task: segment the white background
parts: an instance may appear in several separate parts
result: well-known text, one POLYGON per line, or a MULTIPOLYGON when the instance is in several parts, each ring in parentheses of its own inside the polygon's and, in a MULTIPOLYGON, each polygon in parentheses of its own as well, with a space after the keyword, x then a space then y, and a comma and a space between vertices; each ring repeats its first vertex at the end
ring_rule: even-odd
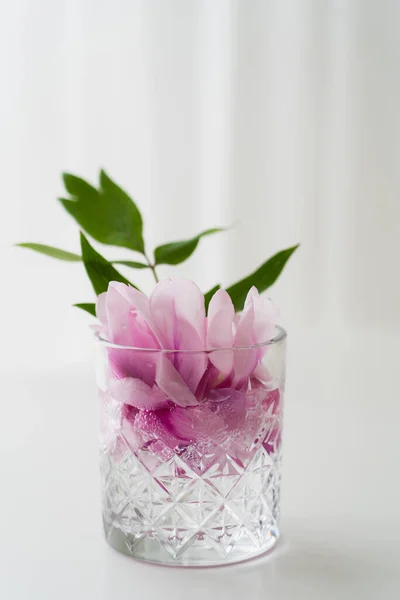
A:
MULTIPOLYGON (((100 166, 133 195, 144 215, 146 240, 150 246, 193 235, 206 227, 235 224, 233 231, 203 240, 197 254, 178 270, 164 268, 162 276, 179 272, 196 280, 204 290, 216 283, 228 284, 248 273, 276 251, 301 241, 301 246, 271 294, 281 307, 289 341, 284 519, 294 554, 284 554, 276 596, 291 598, 287 568, 294 565, 294 587, 318 598, 325 579, 333 597, 353 598, 349 590, 360 590, 360 597, 389 598, 395 588, 390 571, 400 531, 398 469, 400 287, 399 272, 400 240, 400 60, 400 2, 393 0, 32 0, 0 1, 0 58, 1 258, 2 370, 4 374, 2 431, 3 515, 17 511, 0 543, 14 566, 7 568, 7 598, 52 598, 53 588, 44 586, 47 564, 63 565, 70 551, 52 556, 50 538, 39 552, 35 542, 47 517, 56 529, 58 511, 72 512, 60 532, 60 546, 71 544, 81 559, 66 566, 81 581, 77 565, 92 560, 100 539, 97 520, 93 520, 93 546, 74 541, 72 518, 82 524, 97 494, 90 475, 75 477, 67 451, 74 426, 89 472, 95 460, 92 405, 82 410, 87 429, 79 436, 79 414, 68 414, 69 393, 74 394, 72 404, 89 402, 91 346, 88 316, 69 305, 94 299, 81 265, 58 262, 12 247, 15 242, 36 241, 78 252, 78 229, 55 199, 63 193, 60 171, 76 173, 95 182, 100 166), (54 514, 44 499, 44 464, 53 477, 59 460, 67 479, 57 478, 63 491, 54 514), (18 577, 18 561, 30 562, 36 590, 29 595, 18 577), (80 509, 66 480, 85 489, 80 509), (47 464, 47 445, 56 443, 59 459, 47 464), (310 522, 322 544, 307 547, 310 522), (385 560, 362 553, 379 545, 385 550, 385 560), (350 532, 344 557, 342 528, 350 532), (24 482, 31 471, 37 475, 25 489, 24 482), (50 432, 56 418, 59 437, 50 432), (374 584, 387 595, 374 595, 374 584), (54 401, 59 412, 48 412, 54 401)), ((106 561, 113 582, 122 564, 114 556, 106 561)), ((146 291, 152 289, 149 275, 130 273, 146 291)), ((269 587, 262 577, 252 597, 261 598, 269 587)), ((219 588, 218 576, 210 575, 209 597, 219 588)), ((230 592, 244 589, 245 585, 238 574, 230 592)), ((125 253, 103 247, 104 254, 117 259, 125 253)), ((102 597, 100 588, 86 588, 87 597, 102 597)), ((142 588, 143 597, 155 598, 155 588, 142 588)), ((100 564, 93 558, 93 578, 100 564)))

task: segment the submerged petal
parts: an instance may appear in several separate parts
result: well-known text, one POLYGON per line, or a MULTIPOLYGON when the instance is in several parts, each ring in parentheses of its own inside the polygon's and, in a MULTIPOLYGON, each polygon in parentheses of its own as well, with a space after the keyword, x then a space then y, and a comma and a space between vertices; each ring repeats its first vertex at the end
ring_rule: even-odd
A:
POLYGON ((215 443, 222 440, 224 432, 226 428, 223 420, 213 411, 208 407, 203 405, 198 407, 186 408, 176 407, 169 412, 164 414, 163 421, 166 428, 175 436, 186 443, 208 441, 215 443))
POLYGON ((135 428, 150 441, 151 440, 155 442, 161 442, 171 449, 173 449, 177 447, 179 443, 179 439, 170 431, 165 427, 164 423, 165 415, 169 413, 169 409, 163 409, 158 411, 140 411, 135 420, 135 428))
POLYGON ((222 388, 217 390, 213 390, 209 396, 206 405, 213 409, 216 415, 223 420, 227 432, 231 432, 243 428, 246 415, 246 393, 229 388, 222 388))
POLYGON ((128 377, 123 379, 114 381, 110 386, 109 391, 116 399, 123 403, 134 407, 138 409, 155 410, 166 406, 168 403, 164 393, 156 387, 151 387, 140 379, 128 377))

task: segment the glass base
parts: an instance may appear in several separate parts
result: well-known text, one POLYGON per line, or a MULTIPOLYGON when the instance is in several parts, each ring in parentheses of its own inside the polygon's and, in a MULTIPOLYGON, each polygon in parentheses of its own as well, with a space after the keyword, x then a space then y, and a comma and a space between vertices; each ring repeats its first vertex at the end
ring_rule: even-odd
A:
POLYGON ((154 538, 146 537, 139 541, 133 536, 127 535, 118 529, 112 529, 109 533, 107 539, 108 544, 115 550, 140 560, 155 564, 160 564, 170 566, 193 567, 221 566, 245 561, 260 556, 272 549, 279 538, 279 531, 278 527, 272 527, 267 536, 265 543, 255 550, 254 541, 248 538, 244 532, 241 537, 237 537, 234 544, 222 555, 220 550, 208 542, 204 534, 197 534, 190 547, 185 548, 183 553, 175 557, 169 553, 161 543, 154 538))
POLYGON ((274 546, 279 534, 280 452, 270 453, 262 445, 247 455, 245 464, 227 454, 212 455, 210 464, 195 462, 191 451, 189 462, 186 447, 184 458, 172 452, 167 456, 157 455, 147 450, 132 452, 123 447, 118 457, 105 452, 102 456, 103 494, 103 521, 107 543, 116 550, 139 559, 157 563, 181 566, 202 566, 221 565, 245 560, 262 554, 274 546))

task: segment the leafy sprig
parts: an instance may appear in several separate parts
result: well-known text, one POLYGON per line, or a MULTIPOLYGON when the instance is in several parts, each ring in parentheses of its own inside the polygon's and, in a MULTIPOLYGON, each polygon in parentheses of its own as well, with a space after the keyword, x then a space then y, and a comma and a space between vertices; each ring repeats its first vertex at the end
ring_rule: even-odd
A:
MULTIPOLYGON (((82 179, 69 173, 63 173, 63 180, 68 197, 58 199, 61 204, 80 226, 81 255, 47 245, 35 243, 22 243, 17 245, 63 261, 83 263, 96 295, 106 291, 110 281, 118 281, 137 287, 116 270, 115 265, 121 265, 135 269, 151 269, 156 282, 159 280, 157 268, 160 264, 177 265, 185 261, 193 254, 202 238, 225 230, 222 228, 213 228, 202 232, 196 236, 185 240, 169 242, 155 248, 153 262, 146 251, 143 235, 143 218, 134 200, 101 169, 98 189, 82 179), (104 244, 126 248, 139 254, 143 257, 141 261, 131 260, 120 260, 108 261, 92 247, 82 230, 96 241, 104 244)), ((254 272, 226 289, 237 311, 242 310, 248 290, 255 285, 260 292, 265 291, 277 280, 288 260, 298 246, 297 245, 279 252, 267 260, 254 272)), ((79 303, 73 305, 95 316, 95 303, 79 303)), ((216 285, 205 294, 205 302, 207 307, 212 295, 222 286, 216 285)))

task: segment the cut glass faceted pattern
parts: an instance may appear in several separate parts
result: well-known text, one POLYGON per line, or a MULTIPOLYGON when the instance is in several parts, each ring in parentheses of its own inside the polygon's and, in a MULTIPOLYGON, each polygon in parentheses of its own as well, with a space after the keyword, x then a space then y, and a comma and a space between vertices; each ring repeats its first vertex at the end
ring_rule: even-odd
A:
POLYGON ((278 536, 280 471, 280 449, 269 453, 261 443, 252 452, 246 464, 241 466, 237 458, 218 451, 215 462, 201 472, 198 461, 187 464, 184 452, 166 453, 166 460, 160 460, 162 453, 150 458, 144 449, 134 453, 120 437, 114 441, 118 451, 115 455, 104 448, 101 454, 101 467, 103 491, 103 518, 105 533, 110 545, 119 550, 145 560, 175 564, 208 565, 239 561, 262 553, 273 546, 278 536))

